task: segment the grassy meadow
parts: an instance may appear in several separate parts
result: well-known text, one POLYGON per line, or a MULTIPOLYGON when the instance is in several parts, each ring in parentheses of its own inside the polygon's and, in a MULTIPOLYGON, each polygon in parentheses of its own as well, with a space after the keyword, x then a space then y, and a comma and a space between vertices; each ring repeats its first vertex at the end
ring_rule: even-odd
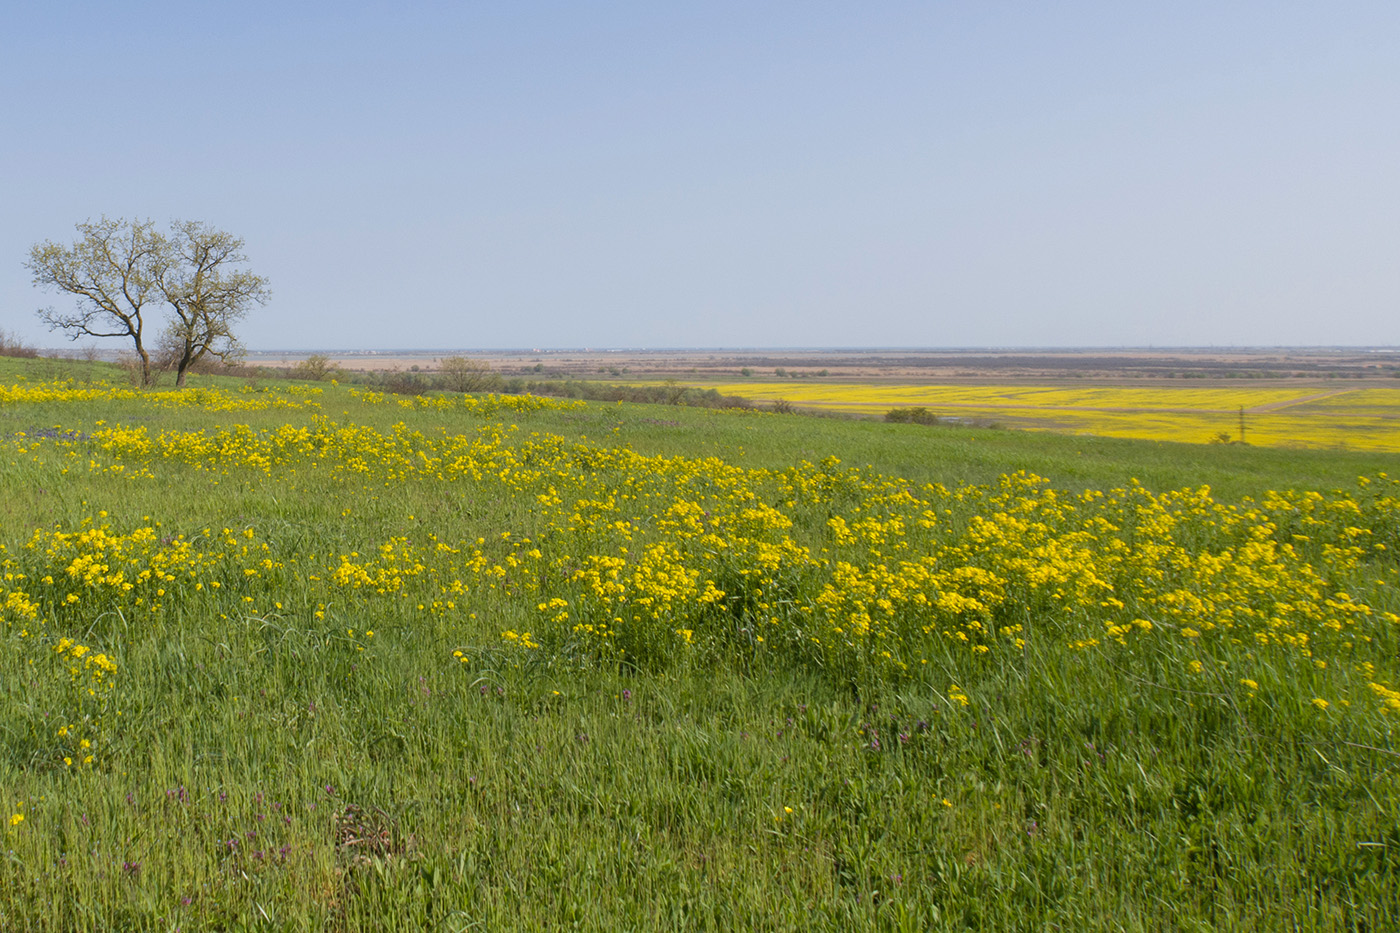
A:
POLYGON ((782 400, 804 408, 878 417, 895 408, 923 407, 941 418, 991 422, 1022 429, 1142 439, 1205 443, 1222 438, 1239 441, 1240 408, 1245 414, 1245 441, 1258 446, 1370 450, 1400 453, 1400 387, 1340 387, 1316 383, 1291 387, 1196 386, 1170 383, 1155 385, 944 385, 794 380, 770 381, 757 379, 728 383, 702 383, 706 388, 767 403, 782 400))
POLYGON ((505 396, 387 396, 352 387, 194 378, 186 391, 131 391, 102 365, 0 360, 0 815, 4 820, 0 930, 850 930, 1384 930, 1400 922, 1400 461, 1385 450, 1290 450, 505 396))

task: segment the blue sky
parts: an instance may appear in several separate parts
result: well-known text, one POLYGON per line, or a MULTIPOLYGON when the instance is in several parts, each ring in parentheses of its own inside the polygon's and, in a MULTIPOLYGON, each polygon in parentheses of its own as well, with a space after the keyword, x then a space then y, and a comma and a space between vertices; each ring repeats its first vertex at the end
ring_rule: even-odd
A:
POLYGON ((1240 345, 1400 343, 1400 4, 1394 3, 554 3, 58 3, 8 8, 0 55, 0 327, 41 345, 62 345, 35 320, 35 308, 68 300, 33 289, 22 263, 33 242, 72 239, 74 222, 99 216, 200 219, 244 237, 253 268, 271 278, 274 299, 245 323, 251 348, 1240 345))

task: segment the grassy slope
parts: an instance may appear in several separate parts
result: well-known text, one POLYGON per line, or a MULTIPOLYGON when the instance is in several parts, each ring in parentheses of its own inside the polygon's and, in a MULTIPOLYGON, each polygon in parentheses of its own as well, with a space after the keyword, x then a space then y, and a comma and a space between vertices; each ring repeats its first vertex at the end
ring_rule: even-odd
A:
MULTIPOLYGON (((928 928, 1221 929, 1382 927, 1396 918, 1400 844, 1394 752, 1386 734, 1295 714, 1286 702, 1248 707, 1239 696, 1192 695, 1045 645, 986 666, 964 684, 974 703, 964 712, 928 681, 861 695, 808 674, 679 668, 644 675, 548 657, 460 668, 444 649, 479 642, 514 619, 426 620, 407 610, 316 620, 299 581, 285 581, 283 614, 168 616, 144 629, 123 618, 92 619, 90 633, 130 644, 123 658, 123 724, 101 767, 72 774, 45 766, 14 723, 41 713, 23 667, 5 664, 2 702, 9 705, 0 783, 28 815, 7 840, 12 856, 0 871, 0 925, 7 929, 327 928, 928 928), (379 644, 338 632, 379 629, 379 644)), ((1012 469, 1033 470, 1070 489, 1120 485, 1133 476, 1155 489, 1208 483, 1231 500, 1272 488, 1349 488, 1357 474, 1395 468, 1394 457, 1194 446, 596 404, 521 418, 522 429, 774 468, 830 456, 919 482, 987 482, 1012 469)), ((292 553, 372 546, 417 520, 449 540, 511 527, 524 518, 520 503, 471 499, 446 504, 432 485, 357 490, 311 481, 298 488, 246 476, 222 480, 169 468, 152 484, 12 464, 3 481, 3 538, 13 551, 35 526, 70 525, 104 508, 120 528, 150 517, 182 532, 221 522, 254 524, 292 553)), ((310 421, 310 413, 257 412, 227 416, 121 404, 0 409, 0 433, 138 419, 153 431, 231 420, 256 426, 310 421)), ((475 431, 480 419, 362 406, 328 387, 324 414, 336 420, 475 431)), ((0 383, 55 365, 0 362, 0 383)), ((1307 671, 1279 670, 1279 680, 1307 694, 1307 671)), ((487 601, 482 613, 519 611, 487 601)))
MULTIPOLYGON (((1357 476, 1400 469, 1400 455, 1378 452, 1292 450, 1249 446, 1137 441, 1127 439, 943 426, 902 425, 819 417, 746 417, 705 410, 641 405, 618 406, 594 403, 585 412, 541 413, 530 425, 572 439, 588 436, 600 444, 628 444, 640 452, 688 456, 719 456, 749 466, 781 469, 803 459, 814 461, 830 456, 915 482, 986 483, 1009 471, 1027 470, 1050 479, 1058 487, 1072 490, 1118 486, 1134 478, 1156 491, 1208 484, 1216 494, 1230 501, 1268 489, 1351 487, 1357 476)), ((121 380, 122 372, 112 364, 0 358, 0 384, 26 379, 121 380)), ((341 412, 354 408, 356 420, 383 427, 397 420, 461 429, 477 426, 470 418, 417 417, 397 409, 363 410, 347 400, 341 412)), ((21 429, 71 417, 62 405, 11 416, 21 429)), ((186 426, 188 418, 174 411, 154 417, 142 409, 141 421, 154 428, 186 426)), ((252 425, 277 424, 287 420, 278 412, 254 413, 233 420, 252 425)), ((222 377, 190 376, 191 386, 239 387, 243 381, 222 377)), ((334 399, 348 399, 348 390, 319 384, 327 392, 326 415, 336 418, 334 399)))

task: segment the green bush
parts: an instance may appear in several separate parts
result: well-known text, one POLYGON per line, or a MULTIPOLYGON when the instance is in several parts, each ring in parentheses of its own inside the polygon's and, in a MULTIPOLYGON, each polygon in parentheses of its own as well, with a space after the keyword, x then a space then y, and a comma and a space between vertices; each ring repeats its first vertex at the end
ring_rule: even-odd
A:
POLYGON ((925 407, 918 407, 898 408, 892 409, 886 413, 884 421, 894 423, 911 423, 925 425, 939 424, 940 419, 925 407))

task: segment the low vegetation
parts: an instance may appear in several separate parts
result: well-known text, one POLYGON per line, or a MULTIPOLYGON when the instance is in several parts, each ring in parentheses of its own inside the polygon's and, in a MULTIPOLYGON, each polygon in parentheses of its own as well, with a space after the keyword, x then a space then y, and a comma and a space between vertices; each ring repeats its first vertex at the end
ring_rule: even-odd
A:
POLYGON ((0 361, 0 562, 3 566, 0 767, 8 857, 0 868, 0 925, 7 929, 1162 929, 1386 929, 1400 916, 1400 747, 1393 730, 1400 709, 1400 490, 1391 456, 1173 444, 775 415, 742 408, 669 407, 511 395, 395 395, 344 384, 249 384, 198 376, 180 393, 56 378, 37 361, 0 361))
POLYGON ((938 424, 941 420, 924 406, 915 406, 904 408, 895 408, 888 411, 885 415, 884 421, 895 423, 909 423, 929 425, 938 424))
POLYGON ((24 343, 20 338, 11 335, 0 328, 0 356, 32 359, 37 358, 38 353, 35 348, 24 343))

